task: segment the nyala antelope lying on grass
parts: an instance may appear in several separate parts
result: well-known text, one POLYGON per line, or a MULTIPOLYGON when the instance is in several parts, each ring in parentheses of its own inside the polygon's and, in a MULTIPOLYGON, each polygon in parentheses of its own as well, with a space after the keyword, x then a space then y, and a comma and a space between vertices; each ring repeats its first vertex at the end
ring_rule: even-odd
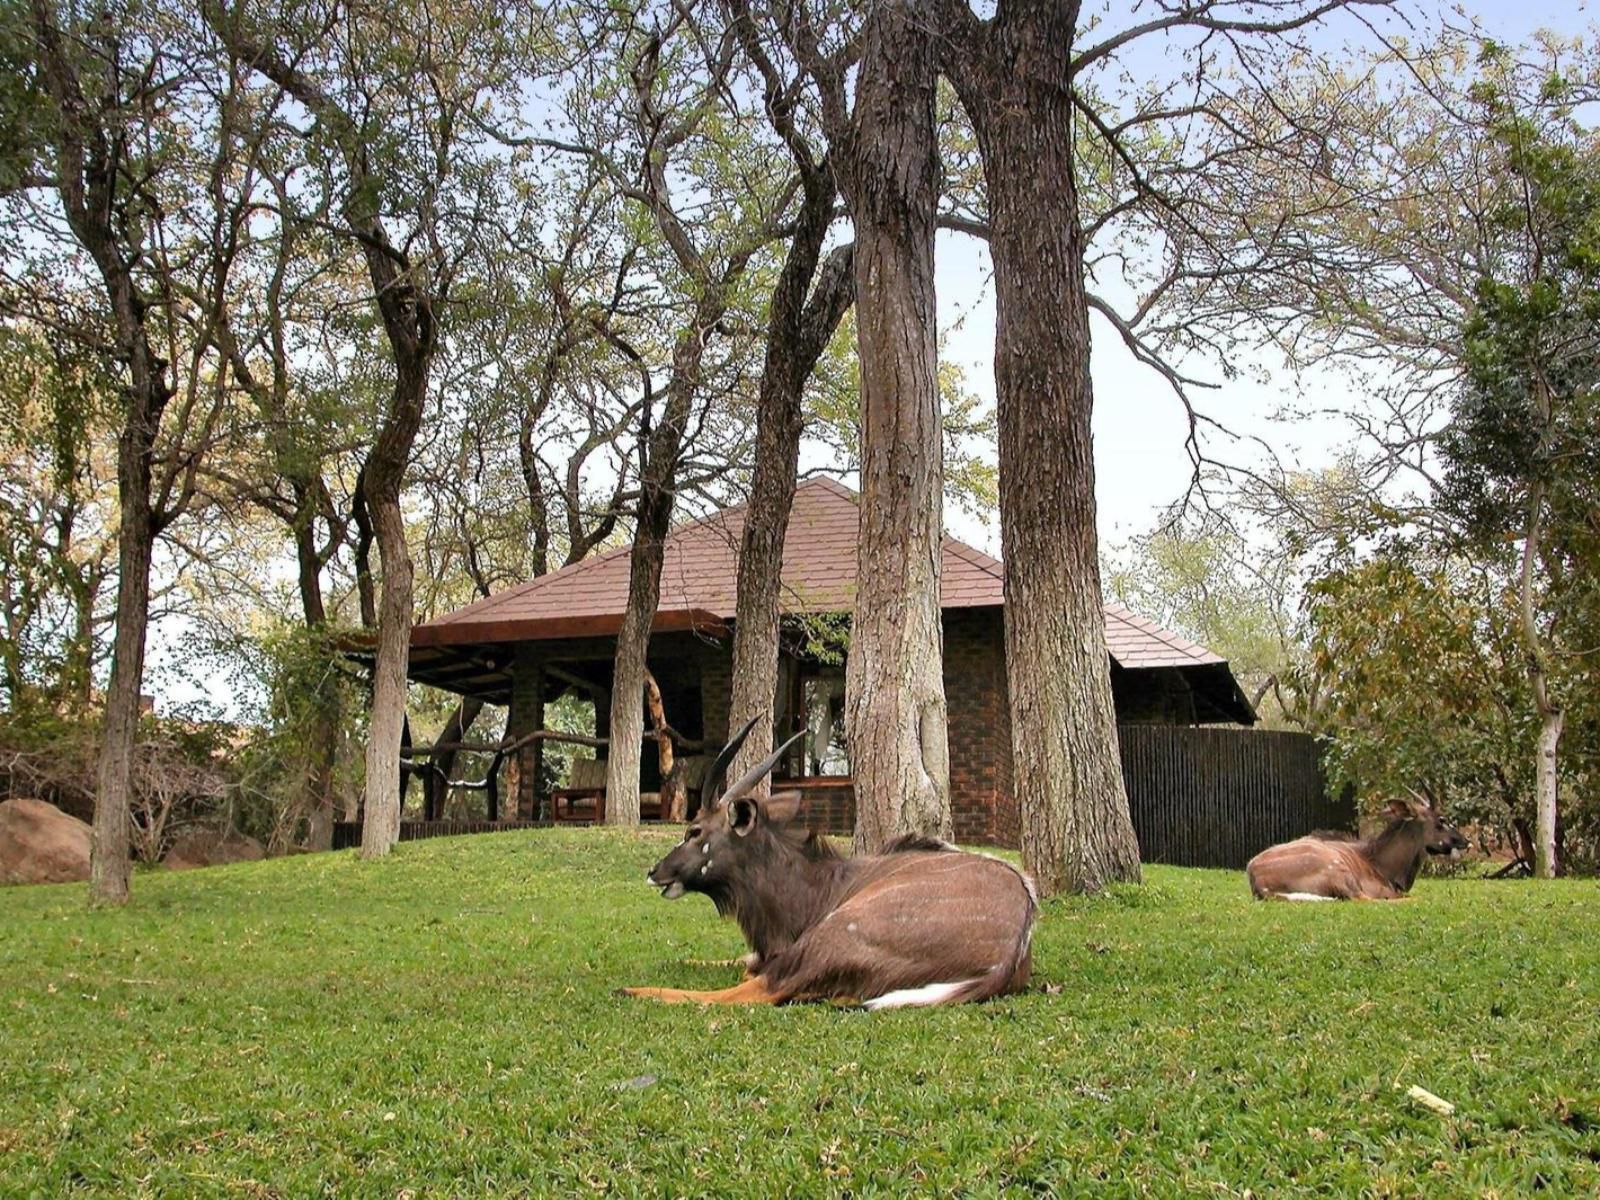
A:
POLYGON ((1410 890, 1426 854, 1448 855, 1467 847, 1467 840, 1427 803, 1395 800, 1387 808, 1388 826, 1373 837, 1359 840, 1326 834, 1315 834, 1265 849, 1246 865, 1247 878, 1255 898, 1312 901, 1343 899, 1398 899, 1410 890))
MULTIPOLYGON (((1038 905, 1030 879, 1009 864, 928 838, 906 836, 880 855, 843 858, 800 821, 801 795, 786 791, 761 800, 748 794, 796 739, 791 739, 704 809, 690 825, 682 842, 651 869, 646 879, 670 900, 692 891, 709 895, 721 914, 735 917, 751 949, 744 983, 714 992, 632 987, 624 993, 673 1003, 776 1004, 798 1000, 851 1001, 875 1008, 941 1005, 981 1000, 1022 989, 1029 978, 1031 932, 1038 905)), ((747 725, 722 753, 707 774, 708 797, 751 728, 747 725)))

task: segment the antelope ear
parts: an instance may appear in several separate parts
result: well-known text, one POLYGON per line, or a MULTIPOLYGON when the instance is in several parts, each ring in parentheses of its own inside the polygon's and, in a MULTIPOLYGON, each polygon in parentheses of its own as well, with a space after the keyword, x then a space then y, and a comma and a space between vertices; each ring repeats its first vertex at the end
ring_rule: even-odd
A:
POLYGON ((1407 817, 1413 815, 1412 805, 1403 799, 1393 799, 1386 806, 1384 812, 1388 815, 1394 817, 1407 817))
POLYGON ((748 836, 756 827, 759 817, 757 805, 755 801, 747 797, 739 797, 730 802, 728 818, 729 826, 734 833, 740 836, 748 836))
POLYGON ((781 827, 790 824, 799 817, 803 807, 803 797, 800 791, 786 791, 773 794, 762 803, 762 810, 770 824, 781 827))

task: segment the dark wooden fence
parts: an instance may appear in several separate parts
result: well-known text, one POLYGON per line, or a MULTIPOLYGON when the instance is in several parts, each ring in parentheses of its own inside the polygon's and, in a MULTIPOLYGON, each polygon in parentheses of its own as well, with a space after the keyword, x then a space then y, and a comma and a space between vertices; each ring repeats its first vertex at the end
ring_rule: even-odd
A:
MULTIPOLYGON (((446 836, 501 832, 514 830, 549 827, 552 822, 544 821, 402 821, 399 833, 400 842, 446 836)), ((362 834, 363 822, 335 822, 333 833, 333 850, 341 850, 359 846, 362 834)))
POLYGON ((1315 738, 1305 734, 1222 727, 1179 727, 1152 725, 1119 726, 1123 771, 1143 861, 1189 866, 1239 868, 1264 847, 1319 829, 1353 828, 1356 813, 1349 798, 1329 797, 1315 738))

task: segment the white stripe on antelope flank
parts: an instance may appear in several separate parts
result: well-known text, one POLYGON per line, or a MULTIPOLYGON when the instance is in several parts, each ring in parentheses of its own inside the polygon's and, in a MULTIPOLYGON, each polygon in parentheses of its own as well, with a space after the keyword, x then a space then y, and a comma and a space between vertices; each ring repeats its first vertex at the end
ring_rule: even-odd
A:
POLYGON ((866 1002, 865 1007, 873 1011, 903 1007, 915 1007, 936 1005, 949 998, 972 981, 955 981, 930 984, 921 987, 891 992, 866 1002))
POLYGON ((1318 902, 1335 900, 1334 897, 1305 892, 1292 892, 1288 893, 1278 893, 1277 898, 1290 901, 1318 902))

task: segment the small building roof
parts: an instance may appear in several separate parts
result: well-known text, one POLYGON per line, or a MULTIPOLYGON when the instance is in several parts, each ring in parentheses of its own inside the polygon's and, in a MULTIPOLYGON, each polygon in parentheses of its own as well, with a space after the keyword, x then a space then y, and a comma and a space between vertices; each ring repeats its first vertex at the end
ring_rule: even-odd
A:
MULTIPOLYGON (((413 646, 439 646, 616 634, 626 603, 630 570, 629 547, 624 546, 508 589, 414 628, 413 646)), ((785 544, 782 603, 789 614, 848 611, 854 603, 858 517, 858 495, 837 481, 819 476, 798 485, 785 544)), ((746 510, 740 504, 675 529, 665 541, 659 605, 653 628, 664 631, 718 626, 736 615, 737 561, 746 510)), ((1125 668, 1184 667, 1225 662, 1218 655, 1115 604, 1105 605, 1107 646, 1114 660, 1125 668)), ((999 560, 946 535, 943 544, 941 598, 944 609, 1003 605, 1003 566, 999 560)))
MULTIPOLYGON (((623 546, 478 601, 413 628, 409 674, 413 679, 503 703, 509 697, 508 646, 519 642, 613 637, 619 630, 629 587, 630 547, 623 546)), ((857 494, 834 480, 819 476, 797 486, 785 543, 781 603, 787 614, 847 612, 854 604, 859 514, 857 494)), ((730 507, 671 531, 664 545, 659 604, 651 628, 656 632, 724 632, 736 615, 737 565, 746 507, 730 507)), ((1141 678, 1181 677, 1194 694, 1202 719, 1253 722, 1256 716, 1222 657, 1116 604, 1105 604, 1106 643, 1115 668, 1141 673, 1141 678)), ((941 596, 944 609, 1002 609, 1004 572, 1001 561, 947 535, 943 541, 941 596)))

